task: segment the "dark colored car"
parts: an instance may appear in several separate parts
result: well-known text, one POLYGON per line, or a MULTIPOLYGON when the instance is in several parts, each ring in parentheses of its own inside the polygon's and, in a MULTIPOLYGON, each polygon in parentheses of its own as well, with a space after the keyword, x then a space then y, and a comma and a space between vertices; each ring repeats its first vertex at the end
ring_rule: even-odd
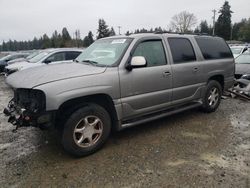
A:
POLYGON ((20 58, 24 58, 28 56, 30 54, 24 53, 14 53, 16 54, 11 54, 3 57, 3 58, 0 59, 0 73, 3 72, 5 67, 9 61, 20 58))
POLYGON ((7 65, 13 64, 19 62, 28 61, 40 53, 40 51, 34 51, 31 53, 29 53, 27 57, 24 57, 15 59, 8 61, 7 65))
POLYGON ((242 77, 244 75, 249 75, 250 73, 250 50, 248 50, 246 51, 235 59, 235 64, 236 62, 235 69, 236 67, 235 74, 236 79, 238 79, 242 77))

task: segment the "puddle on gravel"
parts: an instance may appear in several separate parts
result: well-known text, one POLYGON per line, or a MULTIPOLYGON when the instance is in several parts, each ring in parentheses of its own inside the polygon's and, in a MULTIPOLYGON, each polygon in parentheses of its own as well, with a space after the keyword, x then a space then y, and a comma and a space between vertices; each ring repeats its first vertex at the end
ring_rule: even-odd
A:
POLYGON ((203 134, 192 132, 182 132, 184 133, 180 133, 185 137, 195 138, 198 139, 207 140, 211 137, 209 135, 203 134))
POLYGON ((228 167, 229 165, 227 160, 226 162, 226 158, 223 156, 218 156, 214 154, 208 153, 203 153, 205 154, 201 154, 200 159, 208 163, 209 165, 213 166, 215 165, 219 167, 228 167))
POLYGON ((174 167, 185 164, 185 163, 189 163, 188 162, 187 160, 179 159, 175 161, 172 161, 166 162, 166 166, 170 166, 174 167))

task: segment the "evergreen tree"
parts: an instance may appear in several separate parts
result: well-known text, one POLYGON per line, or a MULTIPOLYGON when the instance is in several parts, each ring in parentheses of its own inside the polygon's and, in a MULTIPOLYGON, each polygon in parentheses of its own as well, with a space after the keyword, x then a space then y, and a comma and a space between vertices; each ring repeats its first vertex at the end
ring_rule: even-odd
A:
POLYGON ((91 45, 94 41, 93 36, 93 34, 90 30, 88 34, 89 42, 91 45))
POLYGON ((239 34, 239 38, 245 42, 250 42, 250 17, 245 23, 244 25, 240 27, 239 34))
POLYGON ((131 31, 128 31, 124 34, 127 36, 131 35, 132 33, 129 32, 131 31))
MULTIPOLYGON (((51 42, 49 38, 45 33, 42 38, 42 44, 43 42, 42 49, 50 48, 51 46, 51 42)), ((28 47, 28 43, 25 44, 26 48, 25 46, 26 50, 30 47, 28 47)))
POLYGON ((66 27, 65 26, 62 30, 62 39, 66 41, 69 40, 71 40, 71 38, 68 31, 66 27))
POLYGON ((99 19, 98 24, 98 28, 97 32, 98 36, 97 34, 97 39, 108 37, 110 36, 110 32, 108 26, 104 20, 105 19, 99 19))
POLYGON ((200 28, 198 27, 196 27, 194 31, 195 34, 201 33, 200 28))
POLYGON ((60 43, 60 47, 70 47, 72 44, 71 38, 68 31, 66 27, 65 26, 62 30, 62 42, 60 43))
POLYGON ((215 31, 216 35, 217 35, 224 38, 225 40, 229 40, 230 39, 231 31, 231 15, 233 12, 231 10, 231 6, 230 6, 228 1, 225 1, 219 12, 220 14, 215 25, 215 31))
POLYGON ((90 30, 87 36, 86 35, 83 41, 83 46, 86 47, 90 46, 94 41, 92 32, 90 30))
POLYGON ((113 27, 112 26, 109 34, 109 36, 115 36, 116 34, 113 27))
POLYGON ((206 19, 205 21, 201 21, 200 26, 200 33, 204 33, 209 34, 209 29, 206 19))
MULTIPOLYGON (((159 33, 163 32, 163 29, 160 27, 156 27, 154 31, 155 32, 159 32, 159 33)), ((151 30, 150 31, 151 33, 151 30)))
POLYGON ((242 19, 240 22, 236 23, 234 23, 232 30, 232 39, 235 40, 240 40, 240 38, 244 37, 239 35, 242 35, 242 33, 240 33, 240 28, 242 28, 247 22, 247 20, 246 19, 242 19))

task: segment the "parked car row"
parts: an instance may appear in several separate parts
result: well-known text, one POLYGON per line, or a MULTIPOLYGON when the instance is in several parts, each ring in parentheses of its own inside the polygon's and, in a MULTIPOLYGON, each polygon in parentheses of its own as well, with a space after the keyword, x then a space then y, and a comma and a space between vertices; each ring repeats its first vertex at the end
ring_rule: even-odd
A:
POLYGON ((14 53, 9 55, 8 55, 1 58, 0 61, 0 73, 4 71, 5 67, 9 61, 12 61, 16 59, 25 58, 30 54, 26 53, 14 53))
MULTIPOLYGON (((233 86, 235 67, 234 59, 229 47, 222 38, 209 36, 161 33, 163 34, 142 34, 104 38, 96 41, 76 58, 74 62, 66 63, 58 63, 67 59, 67 53, 56 51, 43 51, 31 59, 26 64, 20 63, 7 66, 9 73, 14 70, 26 69, 7 76, 6 83, 14 90, 14 97, 3 112, 9 117, 8 121, 17 127, 26 126, 33 126, 45 129, 55 127, 61 130, 62 144, 65 150, 74 155, 79 156, 89 155, 102 147, 107 140, 111 130, 120 130, 186 110, 199 107, 206 112, 213 112, 219 107, 222 92, 233 86), (50 64, 58 61, 50 66, 42 66, 25 69, 31 64, 50 64)), ((70 56, 74 59, 72 53, 70 56)))
POLYGON ((14 72, 30 68, 45 65, 56 63, 61 63, 67 61, 71 61, 75 59, 80 55, 83 50, 79 49, 69 48, 60 48, 56 49, 49 49, 43 50, 38 53, 31 58, 27 59, 24 60, 24 61, 12 63, 9 65, 5 67, 5 71, 6 75, 8 75, 14 72))
POLYGON ((235 59, 235 64, 236 62, 235 68, 236 66, 235 75, 236 79, 240 79, 243 76, 250 75, 250 49, 249 47, 246 51, 241 54, 236 58, 235 59))
POLYGON ((234 58, 236 58, 240 55, 246 51, 250 48, 248 45, 232 45, 234 46, 230 46, 230 48, 233 54, 234 58))

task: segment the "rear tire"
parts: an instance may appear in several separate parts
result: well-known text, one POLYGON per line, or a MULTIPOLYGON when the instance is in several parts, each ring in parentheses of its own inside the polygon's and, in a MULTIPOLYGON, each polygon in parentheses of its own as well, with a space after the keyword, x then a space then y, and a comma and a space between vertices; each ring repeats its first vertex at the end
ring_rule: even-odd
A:
POLYGON ((71 154, 80 157, 92 154, 101 148, 107 140, 111 130, 111 120, 109 115, 107 111, 102 107, 96 104, 88 104, 88 105, 77 110, 71 114, 69 118, 66 122, 64 126, 62 137, 62 144, 65 150, 71 154))
POLYGON ((207 85, 206 91, 204 97, 203 96, 203 101, 202 110, 205 112, 210 113, 216 111, 220 103, 221 99, 222 92, 222 88, 219 82, 218 82, 214 80, 210 80, 207 85))

